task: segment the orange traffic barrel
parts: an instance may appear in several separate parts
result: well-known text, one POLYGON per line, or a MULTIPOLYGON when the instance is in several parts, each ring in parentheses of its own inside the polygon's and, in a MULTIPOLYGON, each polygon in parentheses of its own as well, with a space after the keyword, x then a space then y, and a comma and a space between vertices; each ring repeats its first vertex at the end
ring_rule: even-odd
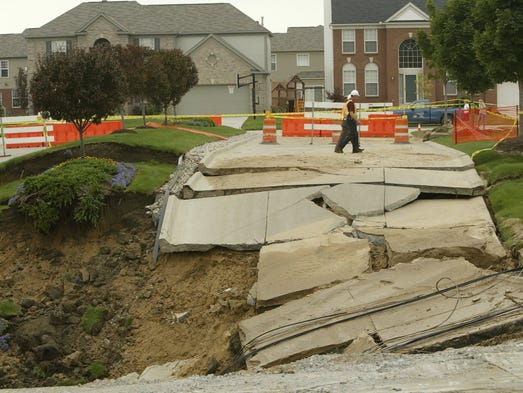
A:
POLYGON ((395 119, 394 143, 409 143, 408 122, 408 118, 405 116, 401 117, 399 117, 395 119))
POLYGON ((277 142, 276 127, 276 119, 272 117, 265 117, 263 124, 263 132, 262 143, 265 144, 275 143, 277 142))

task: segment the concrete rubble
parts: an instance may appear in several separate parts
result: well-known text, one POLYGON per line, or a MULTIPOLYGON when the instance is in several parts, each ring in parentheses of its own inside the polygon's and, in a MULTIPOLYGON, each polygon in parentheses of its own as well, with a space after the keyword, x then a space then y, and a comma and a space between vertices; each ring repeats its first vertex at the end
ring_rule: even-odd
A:
POLYGON ((523 287, 523 277, 518 274, 496 275, 492 272, 477 268, 462 258, 440 260, 420 258, 410 263, 399 264, 389 269, 361 274, 357 277, 290 302, 241 322, 240 335, 249 368, 268 367, 311 355, 346 347, 363 334, 369 334, 383 351, 418 351, 458 344, 462 340, 470 342, 475 335, 502 328, 509 329, 523 322, 523 309, 515 303, 510 294, 520 294, 523 287))
POLYGON ((258 266, 258 278, 256 292, 256 307, 265 307, 279 305, 307 294, 319 287, 346 280, 358 275, 369 269, 369 246, 367 241, 348 237, 342 233, 335 233, 302 240, 265 246, 260 251, 260 256, 258 266))
POLYGON ((181 199, 171 195, 160 239, 162 252, 201 251, 218 246, 236 249, 259 249, 258 278, 249 295, 248 303, 260 310, 271 309, 240 323, 240 334, 249 368, 266 367, 315 354, 343 348, 352 353, 379 349, 408 351, 447 346, 497 328, 509 328, 523 319, 522 312, 510 309, 513 304, 506 294, 521 289, 521 277, 507 277, 498 285, 479 289, 483 295, 473 296, 478 287, 455 287, 492 272, 487 270, 508 256, 496 235, 496 229, 483 198, 485 187, 468 155, 431 143, 412 143, 405 146, 390 145, 382 141, 366 141, 367 151, 356 160, 350 155, 333 155, 331 145, 317 139, 316 145, 300 143, 299 138, 283 138, 277 145, 268 148, 249 139, 203 158, 198 171, 184 185, 181 199), (371 243, 384 246, 387 270, 371 272, 371 243), (475 318, 487 316, 500 310, 507 313, 501 321, 485 317, 485 322, 461 328, 475 318), (433 295, 443 287, 455 286, 452 296, 433 295))

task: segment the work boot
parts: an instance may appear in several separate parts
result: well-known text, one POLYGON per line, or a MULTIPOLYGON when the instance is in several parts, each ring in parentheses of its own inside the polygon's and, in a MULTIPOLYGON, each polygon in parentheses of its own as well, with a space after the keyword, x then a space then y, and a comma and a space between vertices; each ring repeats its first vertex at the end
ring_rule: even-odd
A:
POLYGON ((343 150, 341 149, 335 148, 334 152, 337 153, 343 153, 343 150))
POLYGON ((364 149, 360 148, 357 149, 352 152, 355 153, 360 153, 364 151, 364 149))

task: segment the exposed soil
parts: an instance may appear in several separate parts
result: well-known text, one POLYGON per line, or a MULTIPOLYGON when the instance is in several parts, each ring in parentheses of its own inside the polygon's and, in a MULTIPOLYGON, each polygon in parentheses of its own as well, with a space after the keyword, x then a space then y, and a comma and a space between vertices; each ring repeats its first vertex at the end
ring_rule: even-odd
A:
MULTIPOLYGON (((246 302, 248 291, 256 279, 257 252, 237 252, 219 248, 205 253, 180 253, 160 256, 155 264, 151 261, 156 229, 144 207, 154 202, 154 196, 125 194, 112 198, 103 220, 96 228, 87 228, 65 222, 48 236, 36 232, 30 223, 10 209, 0 214, 0 302, 9 300, 22 306, 22 314, 8 320, 9 350, 0 352, 0 388, 51 386, 91 380, 95 374, 88 369, 98 360, 105 365, 104 377, 114 378, 133 372, 142 372, 147 366, 188 359, 179 376, 220 371, 232 362, 233 354, 229 348, 235 341, 238 322, 254 313, 246 302), (99 307, 104 310, 103 320, 86 333, 82 327, 82 316, 88 307, 99 307), (186 319, 176 319, 186 313, 186 319)), ((103 145, 91 145, 87 154, 123 160, 150 160, 150 151, 103 145)), ((63 159, 60 152, 10 168, 10 172, 39 173, 63 159)), ((166 157, 162 158, 176 163, 177 157, 166 157)), ((161 155, 155 152, 154 156, 157 161, 161 155)))

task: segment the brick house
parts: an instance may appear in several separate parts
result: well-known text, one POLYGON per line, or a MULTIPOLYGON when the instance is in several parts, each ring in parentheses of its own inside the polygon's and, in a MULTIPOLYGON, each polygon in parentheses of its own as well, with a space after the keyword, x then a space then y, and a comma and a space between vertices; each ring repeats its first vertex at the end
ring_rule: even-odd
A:
MULTIPOLYGON (((432 101, 443 101, 445 87, 441 81, 428 78, 429 69, 421 55, 421 51, 415 40, 418 31, 423 30, 428 32, 430 28, 430 19, 427 13, 426 0, 325 0, 325 57, 326 87, 327 91, 340 90, 345 96, 353 89, 359 90, 363 102, 391 102, 395 105, 401 105, 417 99, 428 99, 432 101)), ((459 93, 455 83, 449 82, 446 87, 448 98, 459 98, 459 93)), ((496 102, 496 90, 492 89, 481 96, 488 102, 496 102)), ((447 0, 434 0, 436 7, 442 7, 447 0)))
POLYGON ((20 68, 27 70, 27 53, 26 42, 24 38, 21 34, 2 34, 0 37, 0 104, 5 110, 7 115, 24 115, 26 111, 21 108, 20 101, 18 94, 17 83, 17 79, 20 68))
POLYGON ((272 104, 274 109, 293 111, 303 99, 310 100, 314 97, 316 101, 324 101, 325 91, 321 88, 311 88, 315 86, 324 86, 324 26, 315 27, 289 27, 286 33, 274 33, 271 39, 271 69, 272 91, 272 104))
MULTIPOLYGON (((22 34, 26 49, 26 64, 30 80, 39 56, 50 51, 67 51, 74 47, 88 48, 100 43, 125 45, 134 43, 156 49, 179 49, 191 56, 199 72, 199 84, 185 95, 176 109, 176 114, 251 113, 253 106, 250 86, 236 88, 236 74, 256 75, 255 106, 258 113, 270 108, 270 32, 258 23, 228 3, 202 4, 142 5, 135 1, 103 1, 85 2, 59 16, 39 28, 26 29, 22 34)), ((6 52, 3 43, 0 47, 0 60, 6 59, 6 52)))

